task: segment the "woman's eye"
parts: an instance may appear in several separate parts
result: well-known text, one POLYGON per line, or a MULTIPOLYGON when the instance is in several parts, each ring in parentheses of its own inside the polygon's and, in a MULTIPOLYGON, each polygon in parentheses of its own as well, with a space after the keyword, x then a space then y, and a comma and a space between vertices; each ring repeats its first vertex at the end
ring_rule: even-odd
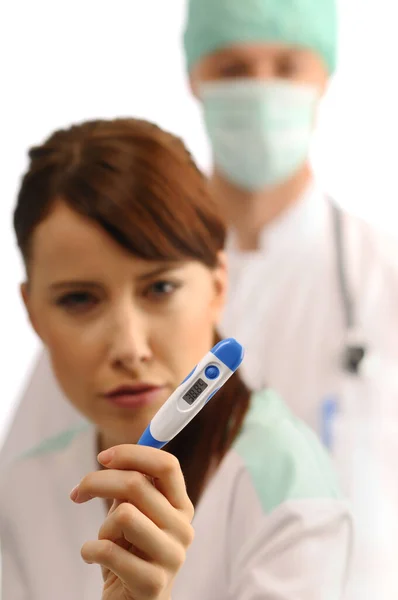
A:
POLYGON ((84 292, 73 292, 75 293, 70 293, 63 296, 57 300, 57 304, 62 307, 70 311, 82 311, 87 310, 92 307, 96 305, 97 300, 92 294, 84 292))
POLYGON ((170 296, 176 289, 181 286, 175 282, 163 280, 154 283, 149 287, 148 294, 150 296, 157 297, 155 298, 170 296))

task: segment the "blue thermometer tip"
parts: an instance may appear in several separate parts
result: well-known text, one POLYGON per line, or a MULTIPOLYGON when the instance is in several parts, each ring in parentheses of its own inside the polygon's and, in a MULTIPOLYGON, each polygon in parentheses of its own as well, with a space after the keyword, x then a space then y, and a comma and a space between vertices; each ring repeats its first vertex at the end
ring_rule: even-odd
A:
POLYGON ((231 371, 235 371, 240 365, 244 357, 244 350, 242 346, 233 338, 228 338, 219 342, 211 351, 214 355, 226 365, 231 371))
POLYGON ((138 442, 138 445, 144 445, 160 449, 168 442, 160 441, 158 440, 153 437, 150 430, 150 425, 148 425, 138 442))

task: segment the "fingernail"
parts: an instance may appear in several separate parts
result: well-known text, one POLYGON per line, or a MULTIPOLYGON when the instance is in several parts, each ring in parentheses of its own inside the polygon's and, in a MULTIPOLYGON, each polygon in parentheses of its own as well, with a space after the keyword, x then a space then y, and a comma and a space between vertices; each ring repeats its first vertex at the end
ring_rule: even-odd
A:
POLYGON ((78 485, 74 487, 70 494, 70 499, 75 502, 77 501, 79 493, 79 485, 78 485))
POLYGON ((100 453, 97 458, 99 462, 105 465, 110 463, 114 455, 114 449, 111 448, 100 453))
POLYGON ((73 499, 73 502, 79 502, 79 488, 80 484, 75 487, 74 487, 69 496, 72 501, 73 499))

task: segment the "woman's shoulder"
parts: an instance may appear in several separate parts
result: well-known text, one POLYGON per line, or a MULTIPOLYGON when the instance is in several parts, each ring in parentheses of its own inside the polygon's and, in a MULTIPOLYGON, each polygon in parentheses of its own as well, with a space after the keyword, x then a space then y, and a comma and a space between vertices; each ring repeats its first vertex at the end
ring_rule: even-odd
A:
POLYGON ((45 458, 53 458, 58 456, 64 452, 69 450, 76 442, 86 438, 91 431, 90 425, 83 423, 45 439, 39 444, 20 455, 16 460, 14 464, 23 464, 30 461, 39 460, 45 458))
POLYGON ((249 589, 260 598, 274 596, 276 582, 282 598, 318 597, 321 589, 330 589, 331 598, 341 598, 350 557, 352 541, 352 523, 347 503, 341 498, 331 462, 316 436, 307 426, 297 419, 279 397, 272 390, 254 394, 240 434, 229 454, 229 487, 225 490, 221 481, 211 507, 215 514, 212 531, 216 531, 218 521, 223 524, 227 558, 230 595, 236 597, 241 589, 249 589), (226 515, 223 522, 221 517, 219 505, 226 515), (289 577, 281 578, 280 573, 290 573, 289 577))
POLYGON ((276 393, 270 390, 266 390, 253 394, 248 412, 241 431, 233 446, 233 451, 238 454, 250 476, 259 498, 264 509, 269 512, 288 500, 321 499, 342 500, 336 475, 331 460, 314 432, 294 415, 276 393))

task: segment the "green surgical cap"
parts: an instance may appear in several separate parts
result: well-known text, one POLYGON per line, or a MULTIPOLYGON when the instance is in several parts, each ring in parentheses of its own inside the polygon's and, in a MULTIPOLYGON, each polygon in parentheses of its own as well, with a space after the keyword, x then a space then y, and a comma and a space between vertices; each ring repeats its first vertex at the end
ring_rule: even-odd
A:
POLYGON ((314 51, 324 59, 331 75, 334 71, 336 64, 337 42, 337 13, 336 0, 188 0, 187 18, 184 41, 188 70, 202 57, 233 44, 262 42, 271 43, 282 43, 307 48, 314 51))

